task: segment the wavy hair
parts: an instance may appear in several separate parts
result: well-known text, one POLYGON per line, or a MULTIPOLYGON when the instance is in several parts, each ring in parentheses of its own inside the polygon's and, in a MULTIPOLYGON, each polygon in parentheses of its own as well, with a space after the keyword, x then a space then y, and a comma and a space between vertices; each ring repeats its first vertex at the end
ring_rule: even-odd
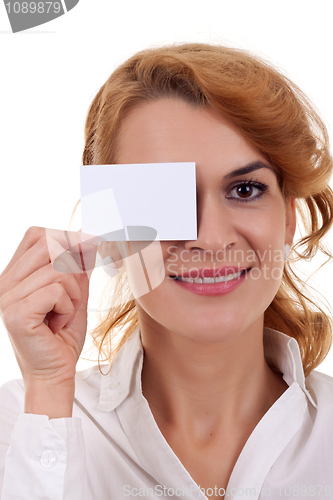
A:
MULTIPOLYGON (((329 258, 333 258, 323 244, 323 238, 333 224, 333 194, 328 184, 332 171, 332 158, 329 151, 329 139, 325 125, 309 100, 299 88, 271 64, 244 50, 227 47, 196 43, 188 43, 149 49, 139 52, 120 65, 111 75, 97 93, 90 106, 85 125, 85 144, 82 161, 84 165, 117 163, 117 138, 123 119, 132 108, 140 103, 164 97, 176 97, 196 106, 212 106, 233 124, 271 164, 277 171, 281 191, 284 198, 295 197, 298 216, 305 226, 306 233, 291 250, 293 258, 285 263, 281 285, 274 299, 264 314, 264 326, 279 330, 296 339, 299 344, 304 371, 306 376, 321 363, 328 353, 332 343, 332 327, 331 318, 310 295, 309 286, 304 283, 293 268, 292 261, 311 258, 320 250, 329 258)), ((116 353, 138 326, 138 319, 135 300, 131 300, 131 294, 126 274, 122 271, 115 280, 115 288, 110 299, 111 306, 96 328, 91 332, 93 344, 103 356, 110 362, 116 353), (120 342, 115 343, 116 335, 121 333, 120 342)))

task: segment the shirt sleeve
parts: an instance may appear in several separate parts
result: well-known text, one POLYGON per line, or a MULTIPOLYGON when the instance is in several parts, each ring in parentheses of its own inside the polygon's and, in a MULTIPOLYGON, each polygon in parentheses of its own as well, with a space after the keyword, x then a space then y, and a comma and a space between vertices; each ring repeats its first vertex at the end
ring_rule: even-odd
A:
POLYGON ((52 419, 45 415, 24 413, 24 388, 23 381, 13 380, 3 385, 0 389, 0 482, 1 500, 23 500, 32 499, 55 500, 87 500, 87 488, 85 482, 87 476, 85 446, 81 419, 76 417, 52 419))

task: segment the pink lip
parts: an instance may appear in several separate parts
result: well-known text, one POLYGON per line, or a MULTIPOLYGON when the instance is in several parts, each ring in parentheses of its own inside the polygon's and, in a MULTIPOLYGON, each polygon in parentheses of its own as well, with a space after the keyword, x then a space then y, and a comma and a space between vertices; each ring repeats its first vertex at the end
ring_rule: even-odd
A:
MULTIPOLYGON (((220 295, 228 293, 234 290, 243 283, 246 277, 247 271, 238 278, 229 281, 217 283, 210 284, 206 284, 192 283, 188 282, 186 283, 176 279, 172 280, 179 286, 190 292, 201 295, 220 295)), ((240 272, 237 268, 234 272, 240 272)), ((204 276, 207 277, 213 277, 211 276, 204 276)))
POLYGON ((226 266, 218 268, 212 269, 208 268, 198 269, 193 269, 189 272, 180 274, 176 274, 177 277, 189 278, 193 278, 193 279, 201 277, 202 278, 226 276, 228 274, 232 274, 237 273, 246 269, 248 269, 244 267, 234 266, 226 266))

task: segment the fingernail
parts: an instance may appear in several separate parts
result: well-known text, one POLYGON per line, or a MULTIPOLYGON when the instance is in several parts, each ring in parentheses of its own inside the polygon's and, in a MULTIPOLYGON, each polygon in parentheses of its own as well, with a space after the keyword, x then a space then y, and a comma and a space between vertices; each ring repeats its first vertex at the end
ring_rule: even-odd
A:
POLYGON ((73 322, 75 318, 75 314, 65 326, 64 328, 67 329, 69 329, 73 322))
POLYGON ((119 272, 119 270, 114 262, 111 258, 112 257, 108 256, 102 260, 101 263, 103 265, 103 269, 106 274, 110 277, 112 277, 116 276, 119 272))
POLYGON ((114 262, 110 256, 108 256, 102 260, 101 263, 103 265, 107 265, 113 268, 117 268, 116 264, 114 262))

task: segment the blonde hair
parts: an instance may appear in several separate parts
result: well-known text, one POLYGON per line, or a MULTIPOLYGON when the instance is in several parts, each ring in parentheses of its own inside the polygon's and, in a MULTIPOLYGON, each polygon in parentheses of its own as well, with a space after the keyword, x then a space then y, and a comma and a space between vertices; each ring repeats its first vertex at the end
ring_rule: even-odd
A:
MULTIPOLYGON (((332 258, 321 242, 333 223, 333 194, 328 184, 332 169, 332 159, 329 152, 329 138, 324 124, 307 98, 299 88, 270 64, 243 50, 206 44, 190 43, 150 49, 139 52, 118 67, 99 90, 89 109, 85 126, 85 146, 83 154, 83 165, 117 163, 117 137, 124 117, 136 104, 164 97, 175 97, 197 106, 212 106, 237 127, 277 171, 281 191, 285 199, 291 197, 296 199, 296 208, 308 233, 292 249, 296 260, 312 258, 319 249, 332 258)), ((286 261, 280 288, 264 315, 264 325, 279 330, 296 339, 299 344, 305 375, 309 373, 323 361, 332 344, 332 329, 330 317, 311 299, 308 289, 292 268, 291 261, 286 261)), ((138 320, 135 301, 130 299, 130 291, 125 272, 118 276, 109 312, 91 333, 94 345, 109 361, 138 326, 138 320), (120 330, 122 334, 120 342, 113 347, 115 333, 120 330)))

